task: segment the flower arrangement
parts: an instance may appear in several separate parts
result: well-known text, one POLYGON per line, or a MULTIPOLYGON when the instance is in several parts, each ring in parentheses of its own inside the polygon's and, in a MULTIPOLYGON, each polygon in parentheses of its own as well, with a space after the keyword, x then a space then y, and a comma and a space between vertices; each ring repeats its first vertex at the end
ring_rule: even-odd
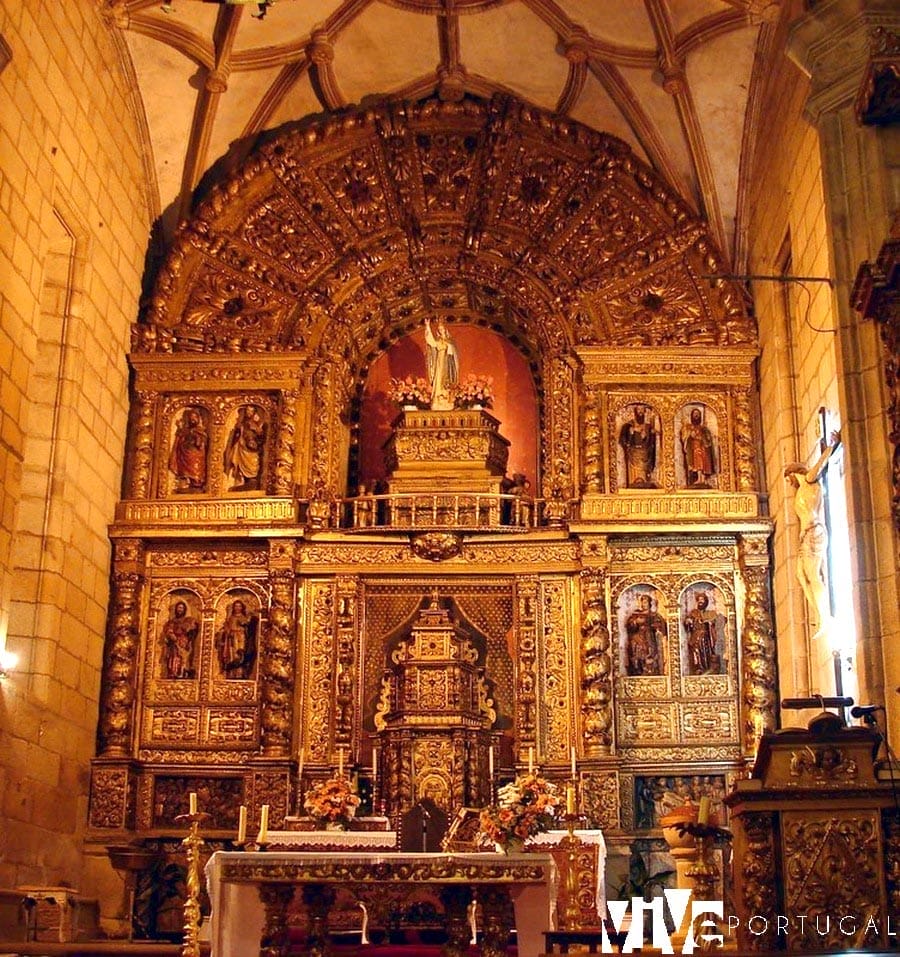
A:
POLYGON ((493 376, 470 374, 457 386, 454 396, 455 405, 459 408, 470 408, 477 405, 487 408, 491 406, 494 397, 493 376))
POLYGON ((523 843, 528 838, 548 830, 555 824, 562 802, 555 785, 530 771, 498 790, 498 803, 482 810, 479 823, 480 833, 493 842, 505 848, 517 843, 523 843))
POLYGON ((344 775, 336 775, 326 780, 316 783, 308 792, 304 801, 304 809, 313 818, 317 825, 322 827, 332 824, 347 826, 355 815, 356 810, 361 802, 359 796, 353 792, 350 782, 344 775))
POLYGON ((388 392, 391 399, 402 406, 410 405, 425 408, 431 403, 431 388, 429 382, 423 377, 415 377, 409 375, 405 378, 392 378, 389 383, 388 392))

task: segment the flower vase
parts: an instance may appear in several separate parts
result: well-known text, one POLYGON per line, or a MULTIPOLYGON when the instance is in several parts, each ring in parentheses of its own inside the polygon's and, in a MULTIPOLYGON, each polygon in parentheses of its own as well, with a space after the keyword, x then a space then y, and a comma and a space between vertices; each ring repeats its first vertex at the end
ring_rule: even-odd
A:
POLYGON ((497 844, 498 851, 505 854, 519 854, 524 853, 525 840, 518 838, 509 838, 507 841, 501 844, 497 844))

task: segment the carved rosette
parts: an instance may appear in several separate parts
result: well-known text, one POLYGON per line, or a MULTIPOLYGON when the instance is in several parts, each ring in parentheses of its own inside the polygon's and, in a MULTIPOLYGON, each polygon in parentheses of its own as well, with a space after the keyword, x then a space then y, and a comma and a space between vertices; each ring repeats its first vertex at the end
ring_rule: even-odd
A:
POLYGON ((610 753, 613 739, 612 663, 610 651, 611 645, 604 591, 605 573, 599 569, 585 569, 581 574, 581 643, 582 665, 582 729, 586 755, 590 756, 610 753))
POLYGON ((740 565, 746 591, 744 621, 742 631, 742 739, 743 753, 748 760, 753 758, 763 733, 775 729, 776 667, 774 632, 772 621, 766 538, 746 536, 740 540, 740 565))
POLYGON ((110 614, 106 646, 100 708, 100 753, 105 756, 129 755, 131 749, 134 726, 134 712, 135 684, 139 652, 140 592, 145 577, 134 571, 124 571, 113 574, 110 614))
POLYGON ((266 639, 260 662, 261 692, 261 749, 265 756, 287 756, 290 752, 295 671, 294 662, 294 577, 291 568, 277 568, 270 572, 271 601, 266 639))
POLYGON ((294 390, 282 392, 281 397, 278 435, 275 449, 274 480, 273 492, 275 496, 290 496, 294 491, 295 438, 298 392, 294 390))
POLYGON ((153 460, 154 412, 157 396, 156 392, 139 392, 132 403, 132 425, 131 429, 132 441, 131 467, 128 488, 128 496, 133 499, 144 499, 149 498, 153 460))

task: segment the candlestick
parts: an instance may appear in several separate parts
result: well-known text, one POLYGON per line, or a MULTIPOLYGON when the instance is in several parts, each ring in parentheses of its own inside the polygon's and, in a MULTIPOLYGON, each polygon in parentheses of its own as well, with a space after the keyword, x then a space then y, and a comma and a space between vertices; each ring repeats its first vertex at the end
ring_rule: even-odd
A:
POLYGON ((576 815, 576 797, 574 785, 571 784, 566 787, 566 813, 569 815, 576 815))
POLYGON ((259 830, 256 843, 259 845, 263 845, 267 843, 268 834, 269 806, 268 804, 263 804, 261 808, 259 830))
POLYGON ((574 780, 577 772, 576 767, 576 749, 574 745, 570 749, 571 776, 574 780))
POLYGON ((236 843, 240 845, 244 844, 246 841, 247 817, 247 809, 246 805, 241 805, 239 811, 239 819, 238 824, 237 839, 236 843))
POLYGON ((533 746, 529 746, 528 755, 528 768, 529 774, 532 774, 534 770, 534 750, 533 746))
POLYGON ((189 792, 189 813, 192 815, 198 813, 198 807, 197 792, 189 792))

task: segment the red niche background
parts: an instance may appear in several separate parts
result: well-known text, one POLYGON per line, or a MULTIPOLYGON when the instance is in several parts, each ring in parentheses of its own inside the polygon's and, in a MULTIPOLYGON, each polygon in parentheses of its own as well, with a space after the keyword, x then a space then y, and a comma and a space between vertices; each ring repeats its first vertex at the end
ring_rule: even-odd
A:
MULTIPOLYGON (((492 376, 495 395, 490 414, 500 421, 499 432, 511 442, 506 475, 522 472, 531 483, 531 494, 537 494, 538 434, 537 399, 530 368, 522 355, 500 335, 477 326, 448 324, 459 354, 459 377, 462 382, 470 374, 492 376)), ((391 434, 392 424, 400 412, 398 405, 387 396, 390 378, 427 377, 424 328, 399 340, 372 364, 364 390, 360 416, 360 439, 359 484, 370 486, 375 482, 388 478, 381 449, 391 434)))

